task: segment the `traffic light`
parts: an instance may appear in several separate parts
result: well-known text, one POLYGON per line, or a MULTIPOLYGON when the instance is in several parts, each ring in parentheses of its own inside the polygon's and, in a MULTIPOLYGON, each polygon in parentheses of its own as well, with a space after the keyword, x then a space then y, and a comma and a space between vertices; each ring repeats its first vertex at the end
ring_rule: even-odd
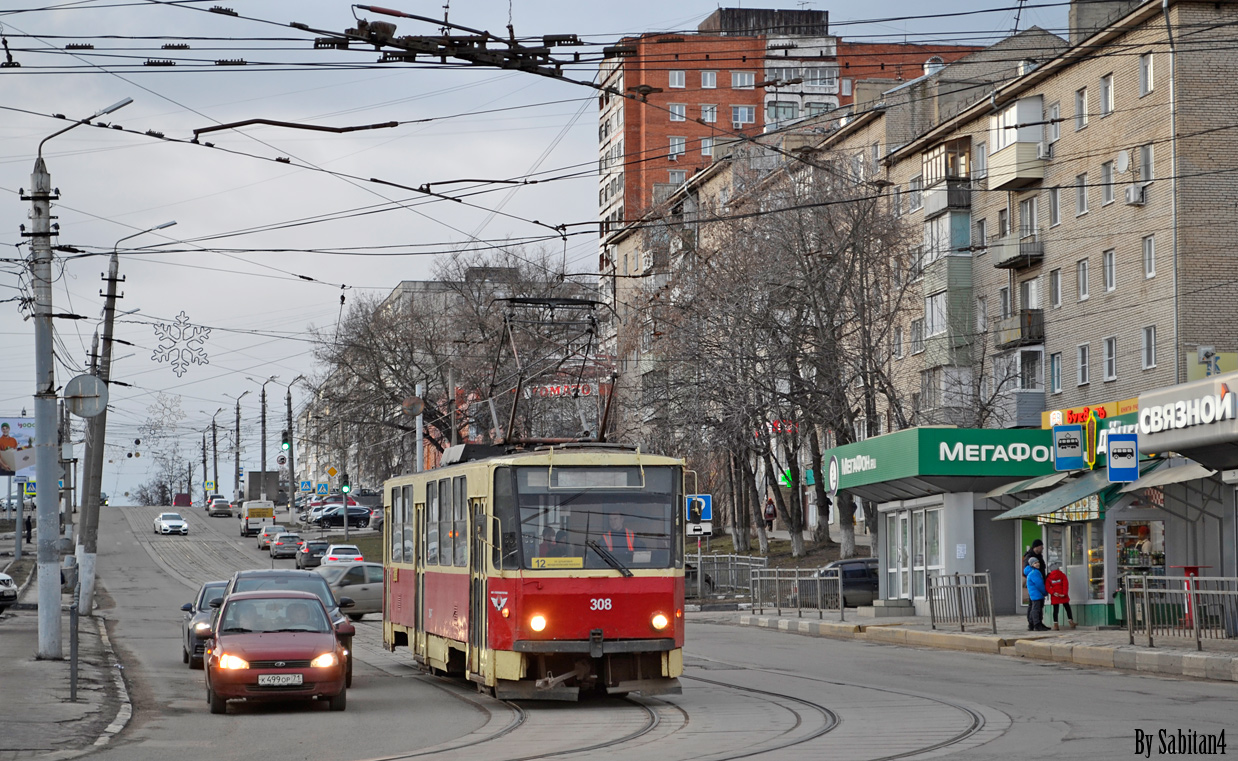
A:
POLYGON ((343 494, 348 494, 351 490, 349 475, 345 472, 341 474, 340 489, 343 494))
POLYGON ((281 448, 283 451, 287 451, 291 448, 290 439, 290 432, 286 430, 282 432, 282 437, 281 448))

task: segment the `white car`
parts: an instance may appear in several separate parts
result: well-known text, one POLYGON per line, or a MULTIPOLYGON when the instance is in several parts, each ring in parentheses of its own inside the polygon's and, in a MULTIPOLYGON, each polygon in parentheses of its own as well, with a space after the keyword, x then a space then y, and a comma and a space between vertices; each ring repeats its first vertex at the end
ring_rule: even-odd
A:
POLYGON ((6 608, 17 602, 18 589, 12 577, 4 573, 0 573, 0 613, 3 613, 6 608))
POLYGON ((337 563, 344 563, 363 562, 364 559, 360 550, 355 545, 341 545, 330 545, 327 549, 321 560, 321 564, 326 565, 337 563))
POLYGON ((180 514, 171 512, 160 513, 153 523, 154 534, 164 534, 162 535, 175 534, 188 535, 189 531, 189 524, 182 518, 180 514))

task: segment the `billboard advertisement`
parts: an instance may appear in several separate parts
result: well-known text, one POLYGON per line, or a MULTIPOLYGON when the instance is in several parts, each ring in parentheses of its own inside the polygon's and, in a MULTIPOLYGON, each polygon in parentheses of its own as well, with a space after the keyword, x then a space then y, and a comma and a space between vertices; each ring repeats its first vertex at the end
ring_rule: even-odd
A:
POLYGON ((34 446, 35 424, 34 418, 8 417, 0 417, 0 476, 28 476, 32 481, 35 477, 35 451, 34 446))

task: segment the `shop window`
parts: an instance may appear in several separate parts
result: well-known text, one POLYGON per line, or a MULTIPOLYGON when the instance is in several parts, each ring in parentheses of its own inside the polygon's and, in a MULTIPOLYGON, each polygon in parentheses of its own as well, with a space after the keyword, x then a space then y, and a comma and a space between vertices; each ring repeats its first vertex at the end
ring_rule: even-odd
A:
POLYGON ((1147 521, 1116 521, 1116 543, 1117 575, 1119 579, 1128 574, 1165 575, 1165 557, 1164 522, 1159 520, 1147 521))

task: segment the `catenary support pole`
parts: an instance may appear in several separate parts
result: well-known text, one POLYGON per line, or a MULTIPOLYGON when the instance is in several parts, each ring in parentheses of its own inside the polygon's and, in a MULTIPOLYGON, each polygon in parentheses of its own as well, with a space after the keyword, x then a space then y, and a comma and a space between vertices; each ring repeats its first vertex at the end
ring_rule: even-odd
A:
POLYGON ((261 440, 260 463, 260 478, 261 500, 267 501, 267 474, 266 470, 267 466, 266 459, 266 423, 267 409, 266 400, 265 383, 263 383, 261 390, 261 440))
MULTIPOLYGON (((424 413, 419 413, 416 418, 416 446, 415 444, 416 458, 414 472, 419 473, 423 471, 424 465, 424 413)), ((425 392, 425 383, 418 383, 416 387, 416 391, 418 398, 424 400, 425 392)))

